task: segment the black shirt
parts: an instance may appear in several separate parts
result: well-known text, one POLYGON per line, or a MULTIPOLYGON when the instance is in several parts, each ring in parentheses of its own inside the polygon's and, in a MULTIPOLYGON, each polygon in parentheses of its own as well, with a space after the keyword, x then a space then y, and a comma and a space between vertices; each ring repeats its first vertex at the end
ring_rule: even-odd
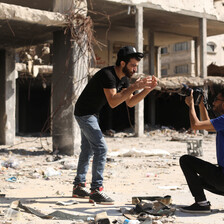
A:
POLYGON ((117 76, 115 71, 114 66, 110 66, 101 69, 92 77, 86 86, 76 102, 74 114, 77 116, 82 116, 89 115, 98 114, 101 109, 107 102, 107 100, 103 88, 110 89, 116 88, 119 93, 123 88, 127 88, 129 85, 129 80, 126 76, 124 77, 120 80, 117 76))

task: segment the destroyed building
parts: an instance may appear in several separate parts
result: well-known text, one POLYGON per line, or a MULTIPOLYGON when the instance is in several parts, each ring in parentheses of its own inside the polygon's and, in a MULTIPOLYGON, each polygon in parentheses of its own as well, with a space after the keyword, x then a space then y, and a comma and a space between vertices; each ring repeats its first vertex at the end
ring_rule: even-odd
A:
POLYGON ((0 1, 0 28, 1 32, 0 39, 0 79, 0 96, 2 104, 0 112, 0 143, 8 145, 14 144, 16 131, 30 132, 38 130, 39 132, 45 129, 47 125, 51 129, 54 151, 59 150, 65 154, 72 155, 75 149, 79 147, 79 130, 75 123, 73 113, 74 109, 75 99, 87 81, 84 77, 87 77, 88 69, 88 50, 90 38, 83 28, 83 23, 87 24, 91 20, 86 15, 87 11, 86 2, 69 0, 63 1, 38 1, 8 0, 6 1, 0 1), (41 64, 41 60, 49 51, 48 46, 52 46, 52 59, 51 68, 47 65, 38 65, 37 61, 41 64), (38 51, 38 45, 41 45, 41 54, 37 55, 34 51, 38 51), (47 75, 51 69, 51 74, 50 81, 47 75), (20 50, 24 47, 24 51, 20 50))
MULTIPOLYGON (((103 13, 108 12, 107 16, 99 18, 98 14, 92 14, 92 18, 95 23, 96 37, 108 47, 105 51, 95 50, 96 54, 98 68, 114 63, 116 59, 116 53, 120 47, 128 44, 133 45, 140 42, 141 48, 137 49, 144 51, 145 56, 142 66, 138 71, 147 74, 155 74, 159 79, 159 87, 145 98, 144 105, 140 105, 134 109, 129 109, 129 114, 125 105, 112 111, 108 107, 102 112, 105 117, 105 121, 103 121, 103 128, 117 130, 127 127, 139 125, 138 127, 142 125, 142 120, 144 120, 144 124, 172 126, 177 129, 189 127, 188 110, 184 102, 184 97, 177 94, 181 88, 183 83, 187 84, 191 87, 209 88, 210 102, 215 93, 212 87, 219 85, 215 89, 219 88, 222 83, 222 79, 216 82, 215 79, 208 79, 207 66, 211 59, 207 51, 208 44, 214 43, 214 35, 223 34, 223 16, 220 10, 223 8, 222 1, 204 1, 200 2, 171 1, 167 2, 161 1, 134 1, 127 1, 137 5, 132 5, 126 6, 119 1, 108 1, 100 6, 104 8, 103 13), (174 47, 181 52, 175 56, 168 53, 167 57, 174 62, 180 63, 170 68, 170 73, 163 74, 164 70, 161 51, 165 50, 164 46, 174 47), (188 65, 185 67, 185 58, 188 53, 190 55, 188 65), (138 115, 145 119, 135 119, 138 115), (117 121, 120 115, 122 122, 117 121), (110 111, 111 115, 108 115, 110 111)), ((222 52, 218 51, 216 60, 220 66, 222 52)), ((93 7, 97 12, 98 6, 98 1, 94 1, 93 7)), ((137 132, 141 130, 134 129, 137 132)), ((223 47, 219 50, 223 51, 223 47)))
POLYGON ((0 97, 3 104, 0 111, 0 144, 14 144, 15 134, 24 134, 40 132, 42 135, 48 133, 52 135, 53 141, 53 150, 58 150, 70 155, 79 149, 79 130, 74 120, 73 112, 76 99, 88 80, 89 74, 93 69, 89 69, 89 54, 81 54, 80 41, 82 49, 89 48, 84 39, 78 38, 71 42, 74 38, 70 32, 73 24, 75 11, 84 16, 86 23, 91 21, 86 19, 90 17, 94 25, 94 36, 97 41, 94 47, 96 61, 92 60, 91 68, 99 68, 114 64, 118 49, 125 45, 135 45, 138 50, 144 52, 145 56, 139 67, 138 74, 155 74, 159 79, 159 87, 134 109, 127 109, 124 104, 120 107, 114 110, 107 107, 102 113, 100 122, 103 130, 112 129, 119 130, 132 126, 137 136, 143 135, 144 129, 144 124, 151 124, 172 125, 176 128, 187 127, 183 99, 177 94, 182 82, 192 87, 196 86, 213 88, 214 84, 223 85, 222 77, 208 77, 207 72, 206 52, 207 46, 206 37, 224 33, 224 18, 222 14, 223 6, 221 0, 193 1, 171 1, 167 2, 151 0, 146 1, 136 0, 97 0, 79 1, 75 0, 57 1, 42 1, 28 2, 24 0, 0 0, 0 28, 1 32, 0 39, 0 73, 1 80, 0 97), (167 77, 161 78, 161 46, 187 41, 193 42, 198 47, 194 47, 195 63, 192 67, 195 75, 167 77))

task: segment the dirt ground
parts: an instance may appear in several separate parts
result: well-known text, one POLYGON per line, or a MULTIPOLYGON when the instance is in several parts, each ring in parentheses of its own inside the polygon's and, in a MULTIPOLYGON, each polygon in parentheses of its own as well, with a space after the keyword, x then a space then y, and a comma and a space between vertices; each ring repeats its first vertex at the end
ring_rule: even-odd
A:
MULTIPOLYGON (((77 221, 67 220, 61 220, 43 219, 22 209, 17 214, 10 214, 10 204, 14 201, 19 200, 22 204, 38 211, 46 215, 55 211, 59 211, 73 215, 83 215, 86 217, 95 217, 95 215, 102 212, 106 212, 111 222, 116 220, 121 224, 125 218, 120 211, 121 208, 130 209, 136 207, 132 203, 132 197, 137 196, 162 196, 170 195, 172 199, 172 205, 176 210, 173 216, 165 217, 155 217, 154 223, 213 224, 219 224, 224 222, 223 214, 224 208, 223 197, 211 193, 206 191, 207 198, 211 203, 213 211, 211 214, 203 215, 195 215, 180 212, 179 207, 185 205, 189 205, 194 202, 179 165, 179 160, 180 156, 187 153, 186 138, 201 138, 203 154, 201 158, 216 164, 215 147, 215 134, 209 134, 204 136, 198 133, 197 135, 191 135, 184 132, 182 133, 166 128, 146 132, 144 137, 135 137, 131 134, 127 132, 119 133, 115 133, 114 137, 105 137, 109 148, 107 162, 104 174, 105 179, 104 184, 105 192, 116 201, 114 205, 97 205, 89 203, 87 199, 76 199, 71 197, 72 193, 72 184, 76 171, 78 156, 63 156, 57 157, 51 153, 52 145, 50 137, 39 138, 31 137, 16 137, 16 144, 13 146, 0 146, 0 190, 0 223, 77 223, 77 221), (67 202, 71 200, 78 203, 69 205, 61 205, 57 202, 67 202)), ((87 178, 87 186, 89 186, 91 179, 91 163, 87 178)))

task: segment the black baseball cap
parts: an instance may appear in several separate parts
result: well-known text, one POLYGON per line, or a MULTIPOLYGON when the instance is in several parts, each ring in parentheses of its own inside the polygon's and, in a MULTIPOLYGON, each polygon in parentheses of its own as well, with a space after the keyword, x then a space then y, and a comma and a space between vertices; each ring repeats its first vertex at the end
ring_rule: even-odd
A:
POLYGON ((121 61, 125 61, 123 60, 127 59, 128 56, 137 56, 139 58, 143 58, 144 56, 144 54, 136 51, 135 47, 129 46, 124 46, 126 47, 122 47, 117 54, 117 60, 121 61))

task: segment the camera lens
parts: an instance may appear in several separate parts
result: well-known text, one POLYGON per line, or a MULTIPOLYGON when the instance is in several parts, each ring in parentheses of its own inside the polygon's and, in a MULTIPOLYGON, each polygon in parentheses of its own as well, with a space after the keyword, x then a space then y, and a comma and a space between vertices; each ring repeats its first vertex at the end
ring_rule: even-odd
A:
POLYGON ((179 94, 179 95, 186 96, 190 96, 191 92, 192 89, 187 86, 188 85, 182 84, 183 86, 179 94))

